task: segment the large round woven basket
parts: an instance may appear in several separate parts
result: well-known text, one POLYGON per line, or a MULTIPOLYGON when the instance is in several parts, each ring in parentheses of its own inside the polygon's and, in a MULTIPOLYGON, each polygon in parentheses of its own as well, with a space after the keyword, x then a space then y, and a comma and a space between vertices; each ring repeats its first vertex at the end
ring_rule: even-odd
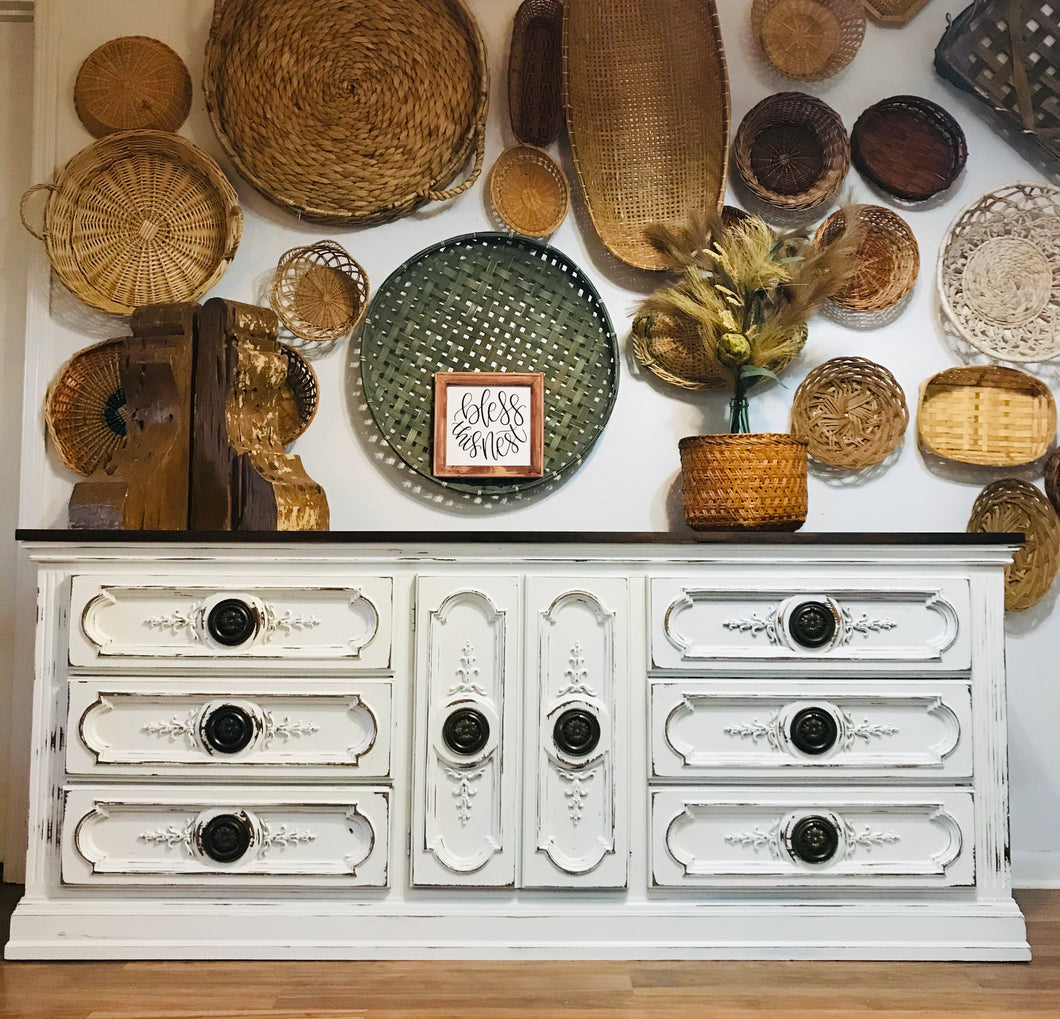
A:
POLYGON ((687 525, 694 530, 797 530, 805 521, 808 504, 806 443, 790 435, 775 433, 692 435, 680 440, 683 503, 687 525))
POLYGON ((236 193, 213 158, 185 138, 168 132, 143 130, 113 133, 84 148, 67 163, 54 185, 36 185, 23 195, 20 211, 24 225, 44 243, 55 274, 76 295, 94 308, 127 316, 140 305, 194 301, 204 294, 221 278, 233 258, 242 235, 242 216, 236 193), (49 191, 42 230, 29 225, 26 200, 36 191, 49 191))
POLYGON ((203 88, 210 117, 221 143, 245 178, 269 200, 305 219, 351 225, 391 221, 429 202, 451 199, 471 186, 482 167, 489 78, 484 45, 475 18, 460 0, 244 0, 217 0, 205 57, 203 88), (459 173, 474 158, 469 176, 455 185, 459 173))
POLYGON ((1026 610, 1036 604, 1050 590, 1060 564, 1060 521, 1051 503, 1033 484, 1017 479, 1001 479, 985 486, 974 502, 967 528, 967 532, 1006 533, 1023 532, 1025 541, 1005 570, 1005 609, 1011 611, 1026 610))
POLYGON ((866 24, 865 14, 859 0, 754 0, 751 10, 752 33, 759 48, 771 67, 781 75, 795 80, 814 81, 828 78, 839 72, 854 58, 862 43, 866 24))

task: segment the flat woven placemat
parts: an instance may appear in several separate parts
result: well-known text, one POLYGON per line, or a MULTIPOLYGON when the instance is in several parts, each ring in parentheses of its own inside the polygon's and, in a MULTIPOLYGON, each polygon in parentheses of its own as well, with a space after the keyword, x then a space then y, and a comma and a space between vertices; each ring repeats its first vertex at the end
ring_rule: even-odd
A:
POLYGON ((580 462, 594 445, 610 415, 618 386, 617 340, 610 318, 590 280, 560 251, 531 240, 499 233, 480 233, 455 237, 419 252, 390 275, 372 299, 361 334, 361 372, 366 403, 379 430, 409 468, 447 488, 480 495, 502 495, 546 482, 580 462), (544 376, 544 473, 540 479, 438 479, 430 472, 434 373, 439 372, 541 372, 544 376))

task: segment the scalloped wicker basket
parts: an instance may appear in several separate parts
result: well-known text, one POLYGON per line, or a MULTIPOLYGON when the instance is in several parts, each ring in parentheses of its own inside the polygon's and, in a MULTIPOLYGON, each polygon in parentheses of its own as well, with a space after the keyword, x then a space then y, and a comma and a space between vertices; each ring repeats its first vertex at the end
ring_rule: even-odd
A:
POLYGON ((489 181, 489 193, 492 206, 502 221, 513 230, 528 237, 547 237, 557 230, 567 216, 570 200, 569 184, 560 166, 546 151, 532 146, 522 145, 505 148, 491 170, 489 181))
POLYGON ((751 27, 756 44, 769 64, 779 75, 796 80, 815 81, 831 77, 847 66, 857 53, 862 43, 866 25, 865 13, 859 0, 754 0, 751 10, 751 27))

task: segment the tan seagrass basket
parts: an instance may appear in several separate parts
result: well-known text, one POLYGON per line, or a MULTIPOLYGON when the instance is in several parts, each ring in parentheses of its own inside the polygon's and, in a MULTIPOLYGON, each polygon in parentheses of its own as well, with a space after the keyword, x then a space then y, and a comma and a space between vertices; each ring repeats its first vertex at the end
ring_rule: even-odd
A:
POLYGON ((901 25, 906 23, 925 6, 928 0, 862 0, 865 10, 873 20, 880 23, 901 25))
POLYGON ((78 152, 61 171, 55 184, 36 184, 23 195, 20 209, 23 225, 44 242, 51 265, 63 284, 86 303, 106 312, 127 315, 142 305, 195 301, 221 278, 234 256, 242 234, 242 215, 234 189, 210 155, 181 136, 169 132, 146 130, 111 133, 78 152), (42 230, 27 222, 27 199, 39 191, 48 191, 42 230))
POLYGON ((808 500, 806 443, 790 435, 775 433, 693 435, 679 440, 685 520, 691 529, 708 531, 741 530, 795 531, 805 522, 808 500))
POLYGON ((967 527, 967 532, 1004 533, 1022 532, 1025 540, 1005 570, 1005 609, 1011 611, 1027 610, 1041 600, 1051 587, 1060 564, 1060 521, 1051 503, 1033 484, 1017 479, 1002 479, 986 485, 975 500, 967 527))
POLYGON ((520 145, 505 149, 492 168, 489 180, 489 193, 492 206, 502 221, 514 231, 528 237, 547 237, 557 230, 567 216, 570 199, 569 184, 561 168, 547 152, 532 146, 520 145))
POLYGON ((509 114, 514 136, 526 145, 547 146, 558 137, 563 125, 562 84, 562 0, 523 0, 515 13, 509 54, 508 77, 509 114))
POLYGON ((883 366, 862 357, 838 357, 825 362, 810 372, 796 390, 792 410, 792 433, 807 443, 809 456, 827 466, 848 470, 861 469, 881 462, 902 443, 909 418, 904 392, 892 374, 883 366))
POLYGON ((921 444, 938 455, 958 462, 989 466, 1008 466, 1030 463, 1045 455, 1056 434, 1057 418, 1055 402, 1049 387, 1035 377, 1016 369, 1000 366, 966 366, 953 367, 934 375, 921 384, 918 413, 918 430, 921 444))
POLYGON ((860 0, 754 0, 751 10, 751 24, 753 36, 762 54, 773 69, 782 76, 796 80, 815 81, 831 77, 847 66, 857 53, 862 43, 866 25, 865 13, 860 0))

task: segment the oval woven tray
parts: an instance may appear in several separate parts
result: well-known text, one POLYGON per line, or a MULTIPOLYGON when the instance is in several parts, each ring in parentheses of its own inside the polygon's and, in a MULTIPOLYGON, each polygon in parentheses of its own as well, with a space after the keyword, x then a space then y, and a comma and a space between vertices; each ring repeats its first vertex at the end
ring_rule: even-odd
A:
POLYGON ((825 362, 810 372, 796 390, 792 410, 792 434, 807 443, 809 456, 827 466, 849 470, 861 469, 881 462, 901 444, 908 422, 908 410, 903 389, 886 368, 868 359, 857 357, 838 357, 825 362))
POLYGON ((1017 479, 1001 479, 985 486, 974 502, 967 528, 967 532, 1004 533, 1022 532, 1025 537, 1024 543, 1015 553, 1012 562, 1005 568, 1005 609, 1011 611, 1025 610, 1036 604, 1049 590, 1055 578, 1060 560, 1060 521, 1051 503, 1033 484, 1017 479))
POLYGON ((429 202, 450 199, 468 188, 481 170, 488 95, 488 68, 479 28, 462 0, 268 0, 215 0, 214 18, 206 50, 203 86, 207 107, 219 140, 244 177, 270 201, 307 219, 335 224, 362 224, 394 220, 429 202), (476 162, 468 178, 454 186, 458 173, 473 156, 476 162))
POLYGON ((591 281, 557 249, 514 235, 483 233, 456 237, 421 251, 396 270, 376 291, 360 334, 361 368, 365 400, 378 429, 407 466, 442 486, 467 493, 499 495, 544 483, 578 464, 594 445, 610 415, 618 385, 617 341, 608 315, 591 281), (435 371, 531 371, 544 373, 544 473, 540 479, 441 479, 433 477, 430 442, 435 371))
POLYGON ((531 237, 547 237, 560 227, 567 215, 569 207, 569 186, 565 175, 560 167, 547 152, 532 146, 519 145, 504 150, 491 170, 489 182, 490 203, 503 222, 518 233, 531 237))
POLYGON ((668 0, 665 17, 660 16, 657 0, 625 0, 621 3, 569 3, 564 6, 564 96, 573 160, 592 222, 605 247, 626 263, 646 269, 666 269, 665 261, 644 235, 644 228, 652 223, 681 222, 695 209, 719 210, 725 190, 730 104, 725 59, 714 0, 668 0))
POLYGON ((918 432, 921 443, 939 456, 964 463, 993 466, 1006 466, 1030 463, 1045 455, 1055 436, 1057 423, 1055 402, 1048 386, 1025 372, 1003 366, 958 366, 935 374, 921 385, 918 412, 918 432))
POLYGON ((760 50, 772 68, 782 76, 802 81, 817 81, 833 76, 849 64, 860 48, 866 25, 865 15, 859 0, 754 0, 751 10, 752 33, 760 50))
POLYGON ((514 135, 521 142, 528 145, 547 146, 557 138, 563 126, 562 81, 562 0, 523 0, 515 14, 509 55, 508 76, 509 115, 514 135))
POLYGON ((1029 362, 1047 360, 1060 355, 1060 188, 1043 182, 1014 182, 980 196, 962 211, 949 228, 941 243, 937 280, 943 310, 963 339, 988 355, 1006 361, 1029 362))
POLYGON ((910 201, 924 201, 950 187, 964 168, 968 156, 965 136, 957 121, 941 106, 918 96, 900 95, 885 99, 866 109, 855 123, 851 136, 852 161, 866 178, 891 195, 910 201))

